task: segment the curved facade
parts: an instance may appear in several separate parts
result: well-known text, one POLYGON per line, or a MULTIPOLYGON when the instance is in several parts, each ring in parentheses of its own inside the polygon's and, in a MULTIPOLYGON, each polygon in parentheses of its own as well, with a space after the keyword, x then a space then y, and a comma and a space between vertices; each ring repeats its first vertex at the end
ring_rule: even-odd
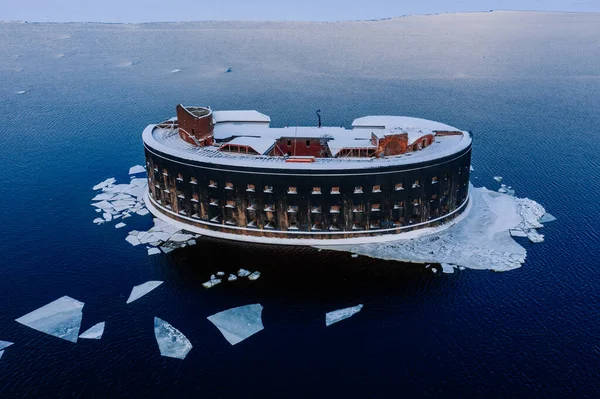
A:
MULTIPOLYGON (((174 140, 176 125, 174 120, 171 133, 162 125, 149 125, 143 133, 149 183, 148 201, 150 210, 159 218, 175 220, 207 235, 232 237, 240 240, 281 239, 282 243, 291 239, 330 240, 387 236, 392 239, 407 231, 440 225, 453 219, 467 208, 472 141, 470 132, 465 132, 460 145, 452 146, 447 145, 436 154, 433 148, 426 156, 374 157, 366 159, 339 159, 239 154, 235 156, 217 151, 220 145, 214 145, 212 151, 204 153, 198 149, 183 147, 174 140)), ((453 142, 459 143, 458 138, 452 138, 453 142)))

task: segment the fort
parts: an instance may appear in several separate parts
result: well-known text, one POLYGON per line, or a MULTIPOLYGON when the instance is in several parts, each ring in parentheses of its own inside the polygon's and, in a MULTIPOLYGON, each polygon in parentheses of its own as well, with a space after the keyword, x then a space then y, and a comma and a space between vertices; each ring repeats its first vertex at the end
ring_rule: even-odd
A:
POLYGON ((442 123, 413 117, 380 115, 360 117, 352 122, 352 128, 321 126, 320 114, 318 126, 270 127, 270 117, 254 110, 212 110, 209 106, 199 107, 177 105, 175 118, 149 125, 142 131, 149 185, 145 200, 149 209, 155 216, 201 234, 238 240, 281 244, 310 245, 325 241, 329 244, 400 238, 403 233, 429 227, 444 226, 468 208, 472 134, 442 123))

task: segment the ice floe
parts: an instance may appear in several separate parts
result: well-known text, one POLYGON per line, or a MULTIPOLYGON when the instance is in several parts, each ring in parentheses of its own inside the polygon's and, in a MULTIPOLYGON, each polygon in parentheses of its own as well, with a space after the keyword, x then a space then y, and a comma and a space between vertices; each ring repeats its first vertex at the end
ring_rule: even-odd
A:
POLYGON ((233 281, 237 280, 238 277, 236 275, 232 274, 230 274, 228 278, 228 281, 233 281))
POLYGON ((261 273, 257 271, 256 271, 252 273, 248 276, 249 281, 250 280, 256 280, 260 277, 261 273))
POLYGON ((146 170, 144 166, 138 165, 134 165, 136 166, 132 166, 129 170, 129 174, 131 175, 133 174, 146 173, 146 170))
POLYGON ((24 94, 27 92, 24 90, 20 90, 22 91, 18 91, 15 93, 20 94, 24 94))
POLYGON ((263 306, 260 304, 251 304, 230 309, 217 313, 208 317, 208 320, 212 322, 219 330, 230 344, 234 345, 242 341, 264 329, 262 321, 262 314, 263 306))
POLYGON ((109 178, 103 181, 104 182, 99 183, 92 188, 93 190, 97 190, 102 189, 109 186, 110 185, 114 184, 116 181, 116 179, 114 178, 109 178))
POLYGON ((117 224, 116 223, 115 228, 117 228, 118 229, 126 226, 126 224, 121 222, 117 224))
POLYGON ((443 274, 444 273, 449 274, 455 273, 454 272, 454 271, 456 267, 456 265, 455 265, 444 263, 441 264, 443 274))
POLYGON ((495 176, 492 178, 498 182, 502 181, 503 180, 502 176, 495 176))
POLYGON ((12 345, 13 345, 13 343, 8 341, 1 341, 0 339, 0 350, 3 350, 7 348, 12 345))
POLYGON ((128 304, 136 300, 145 295, 159 286, 164 282, 162 281, 149 281, 142 284, 133 287, 129 297, 126 303, 128 304))
POLYGON ((99 322, 81 334, 80 333, 79 338, 86 339, 101 339, 102 336, 104 331, 105 326, 105 322, 99 322))
POLYGON ((548 223, 557 220, 557 218, 552 215, 551 214, 546 212, 545 214, 541 216, 538 220, 541 223, 548 223))
POLYGON ((153 255, 161 253, 160 249, 156 248, 148 248, 148 255, 153 255))
POLYGON ((173 73, 181 72, 181 69, 174 69, 170 72, 173 73))
POLYGON ((216 285, 222 282, 222 279, 217 279, 216 277, 212 276, 211 275, 211 279, 209 281, 202 283, 203 287, 207 288, 211 288, 216 285))
POLYGON ((360 304, 355 306, 337 310, 330 312, 326 313, 325 320, 327 326, 329 326, 340 321, 350 317, 354 315, 359 312, 362 308, 364 304, 360 304))
POLYGON ((250 275, 251 274, 248 270, 241 268, 240 268, 237 273, 238 276, 241 277, 246 277, 250 275))
POLYGON ((180 359, 184 359, 192 348, 192 344, 191 343, 184 334, 167 322, 155 316, 154 321, 154 328, 155 336, 160 352, 162 356, 180 359))
POLYGON ((24 325, 44 333, 72 342, 77 342, 78 335, 82 318, 82 310, 84 303, 67 296, 64 296, 15 320, 24 325))
POLYGON ((475 188, 470 186, 470 209, 466 210, 461 219, 449 227, 422 229, 416 237, 396 240, 391 242, 336 246, 317 246, 324 249, 341 250, 382 259, 421 263, 446 263, 474 269, 489 269, 497 271, 505 271, 520 267, 525 262, 526 250, 511 237, 511 230, 523 231, 532 242, 540 242, 544 238, 534 230, 543 226, 538 220, 546 212, 540 204, 528 198, 518 198, 483 188, 475 188))

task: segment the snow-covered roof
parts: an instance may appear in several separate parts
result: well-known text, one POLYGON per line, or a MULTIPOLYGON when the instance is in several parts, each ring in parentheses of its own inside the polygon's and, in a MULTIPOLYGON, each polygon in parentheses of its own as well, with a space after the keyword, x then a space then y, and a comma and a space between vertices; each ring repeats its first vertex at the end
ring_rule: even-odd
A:
POLYGON ((255 122, 270 123, 270 117, 255 110, 227 110, 223 111, 213 111, 213 120, 215 124, 230 122, 248 122, 257 123, 255 122))
POLYGON ((329 140, 327 144, 331 153, 335 157, 343 148, 350 149, 373 149, 377 148, 368 140, 364 139, 351 139, 344 138, 340 139, 329 140))
MULTIPOLYGON (((242 122, 230 123, 219 123, 214 126, 214 137, 219 143, 213 146, 199 147, 188 143, 180 138, 175 130, 154 124, 146 127, 143 134, 143 140, 150 150, 154 149, 179 158, 210 163, 221 166, 254 167, 280 169, 293 169, 297 171, 319 169, 336 171, 350 168, 359 169, 369 169, 397 165, 415 164, 433 160, 454 154, 468 147, 473 142, 470 134, 445 124, 418 118, 399 116, 368 116, 356 119, 353 123, 354 129, 328 126, 323 127, 311 126, 271 128, 265 123, 242 122), (286 156, 253 155, 218 150, 223 141, 233 139, 232 144, 249 145, 261 154, 268 150, 267 145, 271 146, 280 138, 317 139, 327 137, 332 154, 337 154, 341 148, 374 148, 369 141, 374 130, 368 126, 378 124, 387 131, 402 130, 409 134, 409 141, 414 141, 426 131, 440 130, 449 131, 459 131, 464 134, 441 136, 436 136, 435 142, 421 150, 399 155, 375 158, 365 157, 315 157, 315 162, 305 163, 286 162, 286 156)), ((228 111, 213 111, 213 115, 220 113, 225 116, 228 111)))
POLYGON ((270 138, 243 137, 237 137, 225 144, 234 145, 247 146, 251 148, 255 151, 260 154, 264 154, 272 148, 275 144, 275 140, 270 138))
MULTIPOLYGON (((408 145, 412 145, 415 141, 424 136, 430 134, 435 134, 433 130, 425 128, 417 127, 411 127, 403 128, 399 127, 395 127, 390 129, 376 129, 371 132, 378 138, 383 138, 387 136, 398 135, 398 134, 407 133, 408 137, 408 145)), ((356 130, 364 130, 366 129, 360 128, 356 130)))
POLYGON ((386 129, 388 130, 398 128, 406 130, 412 128, 434 130, 451 130, 456 131, 457 129, 451 126, 438 122, 420 118, 401 116, 373 115, 355 119, 352 123, 353 128, 358 128, 362 129, 366 128, 379 129, 386 129))

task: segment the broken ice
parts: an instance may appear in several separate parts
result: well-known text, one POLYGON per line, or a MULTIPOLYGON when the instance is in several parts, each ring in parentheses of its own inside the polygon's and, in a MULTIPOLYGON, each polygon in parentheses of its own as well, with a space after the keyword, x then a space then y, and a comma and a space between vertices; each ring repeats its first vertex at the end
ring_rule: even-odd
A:
MULTIPOLYGON (((211 278, 210 280, 202 284, 205 288, 211 288, 216 285, 220 283, 223 280, 215 278, 211 278)), ((213 277, 215 276, 210 276, 213 277)))
POLYGON ((238 276, 241 277, 246 277, 250 275, 250 272, 248 270, 241 268, 240 268, 237 273, 238 276))
POLYGON ((133 287, 130 295, 126 303, 130 303, 136 300, 145 295, 159 286, 164 282, 162 281, 150 281, 133 287))
POLYGON ((542 216, 540 217, 538 221, 541 223, 546 223, 551 222, 557 220, 554 216, 547 212, 542 216))
POLYGON ((161 253, 160 249, 156 248, 148 248, 148 255, 155 255, 161 253))
POLYGON ((100 322, 98 323, 79 335, 79 338, 90 339, 101 339, 102 336, 104 331, 105 326, 105 322, 100 322))
POLYGON ((334 250, 341 250, 381 259, 423 263, 446 263, 476 269, 489 269, 497 271, 505 271, 520 267, 525 262, 526 250, 511 237, 511 231, 523 231, 531 241, 539 241, 544 238, 534 230, 544 226, 538 221, 546 212, 540 204, 528 198, 519 198, 482 188, 469 187, 470 201, 469 208, 459 216, 453 225, 429 228, 409 233, 408 237, 388 242, 375 242, 364 244, 327 246, 322 244, 317 247, 334 250))
POLYGON ((177 329, 167 322, 155 316, 154 321, 154 328, 155 336, 160 352, 162 356, 180 359, 184 359, 192 348, 191 342, 177 329))
POLYGON ((261 316, 263 308, 261 304, 252 304, 226 310, 207 317, 219 330, 230 344, 234 345, 244 340, 258 332, 264 329, 261 316))
POLYGON ((450 274, 454 273, 454 268, 457 266, 455 265, 444 263, 441 264, 442 268, 442 271, 443 273, 450 274))
POLYGON ((130 175, 132 174, 145 173, 146 171, 146 170, 143 166, 139 165, 135 165, 129 169, 129 173, 130 175))
POLYGON ((350 317, 356 314, 362 309, 363 305, 360 304, 355 306, 342 309, 326 313, 326 326, 333 324, 350 317))
POLYGON ((82 316, 82 310, 84 303, 76 300, 67 296, 64 296, 56 300, 21 317, 16 320, 17 322, 44 333, 72 342, 77 342, 82 316))
POLYGON ((0 341, 0 350, 3 350, 14 344, 12 342, 4 341, 0 341))
POLYGON ((232 281, 237 280, 237 276, 233 274, 230 274, 228 278, 228 281, 232 281))
POLYGON ((256 271, 252 273, 248 276, 249 281, 250 280, 257 280, 260 276, 261 275, 260 272, 256 271))

